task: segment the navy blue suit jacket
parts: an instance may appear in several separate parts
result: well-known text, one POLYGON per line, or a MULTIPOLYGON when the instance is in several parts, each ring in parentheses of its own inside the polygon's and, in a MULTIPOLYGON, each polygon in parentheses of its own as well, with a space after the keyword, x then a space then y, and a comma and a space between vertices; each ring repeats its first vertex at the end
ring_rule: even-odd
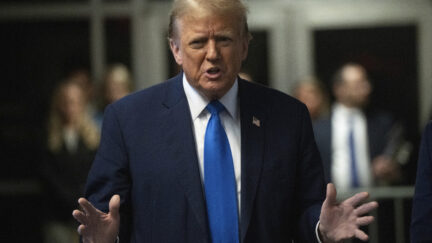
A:
MULTIPOLYGON (((121 242, 154 242, 197 243, 210 242, 205 200, 199 170, 191 117, 187 100, 182 85, 182 73, 172 79, 148 89, 134 93, 108 107, 105 114, 100 146, 88 178, 86 197, 98 208, 107 212, 109 198, 114 194, 119 194, 121 198, 121 242)), ((241 125, 241 215, 240 233, 241 242, 289 242, 293 239, 297 239, 301 242, 316 242, 315 229, 325 192, 322 164, 314 141, 312 127, 307 110, 303 104, 283 93, 239 79, 239 94, 241 125), (260 120, 260 127, 252 123, 254 117, 260 120)))
POLYGON ((413 201, 411 228, 411 240, 413 243, 424 242, 432 242, 432 122, 429 122, 423 134, 418 163, 416 183, 415 186, 415 193, 413 201))
MULTIPOLYGON (((378 112, 373 112, 367 111, 366 113, 368 142, 368 146, 371 162, 373 158, 379 155, 393 153, 396 148, 396 143, 400 141, 400 133, 394 129, 394 121, 391 116, 386 113, 378 112)), ((332 181, 331 175, 332 149, 331 150, 332 142, 332 131, 331 118, 324 118, 315 122, 313 126, 316 142, 321 155, 324 167, 325 176, 327 183, 332 181)))

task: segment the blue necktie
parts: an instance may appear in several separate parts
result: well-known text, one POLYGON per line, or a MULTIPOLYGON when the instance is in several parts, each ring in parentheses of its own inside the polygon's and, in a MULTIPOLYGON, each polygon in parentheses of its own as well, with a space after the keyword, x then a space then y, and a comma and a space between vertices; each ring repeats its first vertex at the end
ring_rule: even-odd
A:
POLYGON ((213 101, 205 107, 211 114, 211 116, 206 129, 204 145, 204 182, 207 207, 212 243, 239 243, 238 217, 236 184, 232 156, 228 139, 219 117, 219 113, 226 108, 218 101, 213 101))
POLYGON ((357 162, 355 146, 354 131, 354 124, 353 117, 350 117, 349 122, 349 144, 351 163, 351 186, 354 188, 359 187, 359 182, 357 170, 357 162))

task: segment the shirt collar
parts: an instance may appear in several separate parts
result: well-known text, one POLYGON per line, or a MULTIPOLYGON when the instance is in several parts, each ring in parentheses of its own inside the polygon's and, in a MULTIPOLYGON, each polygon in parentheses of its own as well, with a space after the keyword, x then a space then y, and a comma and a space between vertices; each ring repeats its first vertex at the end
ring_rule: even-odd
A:
MULTIPOLYGON (((192 120, 194 120, 199 117, 210 101, 208 98, 200 93, 190 85, 186 78, 185 74, 183 72, 183 85, 186 96, 188 101, 189 107, 191 112, 192 120)), ((238 116, 238 101, 237 97, 238 91, 238 81, 236 77, 235 82, 228 92, 221 98, 219 100, 224 106, 229 115, 235 120, 238 116)))
POLYGON ((361 110, 358 108, 349 107, 338 102, 337 101, 334 105, 334 108, 333 108, 335 112, 346 115, 357 115, 361 114, 361 110))

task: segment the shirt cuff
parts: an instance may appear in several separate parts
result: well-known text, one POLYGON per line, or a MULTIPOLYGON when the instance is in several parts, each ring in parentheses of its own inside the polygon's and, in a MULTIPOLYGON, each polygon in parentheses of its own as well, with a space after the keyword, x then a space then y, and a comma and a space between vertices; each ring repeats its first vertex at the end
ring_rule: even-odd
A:
POLYGON ((322 243, 322 242, 319 235, 319 229, 320 221, 318 221, 316 225, 315 230, 316 236, 318 243, 322 243))

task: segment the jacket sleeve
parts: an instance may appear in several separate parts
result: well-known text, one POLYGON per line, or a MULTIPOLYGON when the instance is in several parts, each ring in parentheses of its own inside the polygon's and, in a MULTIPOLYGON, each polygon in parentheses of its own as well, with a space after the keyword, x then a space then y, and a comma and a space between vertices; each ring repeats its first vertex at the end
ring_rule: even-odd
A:
POLYGON ((300 112, 302 119, 300 126, 301 134, 299 144, 300 144, 299 149, 300 159, 297 166, 297 184, 300 185, 297 191, 297 208, 299 220, 297 242, 318 242, 316 231, 316 227, 319 219, 322 203, 325 198, 325 187, 323 167, 320 156, 315 141, 311 121, 306 108, 303 105, 300 112))
POLYGON ((129 242, 131 217, 130 208, 130 192, 131 182, 129 170, 128 153, 125 140, 123 136, 122 126, 114 105, 111 105, 106 108, 104 116, 100 145, 91 169, 88 176, 86 187, 86 198, 97 208, 102 211, 107 212, 110 198, 115 194, 119 195, 121 199, 120 216, 121 221, 120 226, 120 232, 119 236, 122 242, 129 242))

